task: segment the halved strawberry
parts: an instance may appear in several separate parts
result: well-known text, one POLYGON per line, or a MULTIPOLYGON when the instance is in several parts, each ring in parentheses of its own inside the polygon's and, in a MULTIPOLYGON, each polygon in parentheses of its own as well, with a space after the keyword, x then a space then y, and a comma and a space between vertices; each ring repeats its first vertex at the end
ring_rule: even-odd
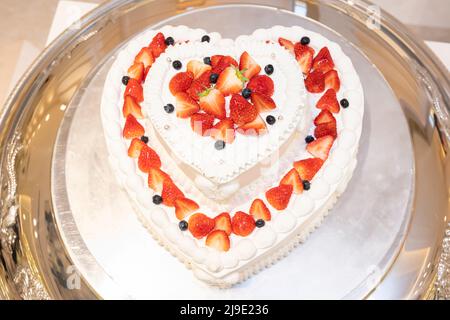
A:
POLYGON ((207 113, 212 115, 219 119, 223 119, 226 117, 225 100, 224 96, 220 90, 214 88, 210 88, 200 93, 199 105, 201 109, 207 113))
POLYGON ((178 199, 183 198, 185 197, 182 191, 176 186, 172 180, 165 179, 163 183, 163 187, 162 191, 161 196, 163 200, 163 204, 169 207, 173 207, 175 205, 175 201, 178 199))
POLYGON ((132 78, 139 82, 142 82, 144 78, 144 72, 145 68, 143 63, 141 62, 137 62, 130 66, 127 72, 128 77, 132 78))
POLYGON ((247 135, 256 136, 264 134, 267 132, 267 127, 265 122, 260 115, 256 115, 258 116, 252 121, 244 124, 237 128, 237 130, 240 134, 247 135))
POLYGON ((203 113, 196 113, 191 116, 191 127, 194 132, 202 136, 206 136, 210 135, 211 131, 210 129, 214 126, 213 125, 215 119, 213 115, 211 115, 203 113))
POLYGON ((136 80, 132 78, 130 78, 124 92, 124 97, 129 96, 130 96, 134 98, 136 102, 140 103, 144 100, 143 93, 143 89, 140 83, 136 80))
POLYGON ((128 151, 128 156, 134 158, 138 158, 140 154, 142 148, 145 143, 138 138, 133 138, 129 146, 128 151))
POLYGON ((192 72, 179 72, 173 76, 169 83, 169 88, 172 95, 175 95, 180 92, 184 92, 189 89, 193 81, 194 76, 192 72))
POLYGON ((294 45, 291 41, 280 37, 278 40, 279 44, 287 49, 291 54, 295 55, 294 46, 294 45))
POLYGON ((196 113, 200 110, 200 108, 197 102, 193 99, 186 93, 182 92, 180 92, 175 95, 176 101, 176 113, 177 117, 182 118, 187 118, 196 113))
POLYGON ((235 67, 231 66, 224 69, 220 74, 216 84, 215 88, 221 91, 224 96, 241 92, 245 80, 238 69, 235 67))
POLYGON ((161 162, 159 157, 157 153, 151 148, 147 145, 143 145, 138 160, 138 166, 141 171, 145 173, 149 173, 151 167, 152 168, 158 168, 158 170, 161 166, 161 162))
POLYGON ((251 101, 255 106, 260 113, 270 111, 276 108, 276 105, 272 98, 263 94, 262 94, 255 92, 251 94, 251 101))
POLYGON ((303 73, 304 74, 308 74, 310 71, 312 67, 314 54, 314 49, 309 46, 305 45, 303 45, 299 42, 297 43, 296 43, 294 48, 295 54, 296 59, 303 73))
POLYGON ((337 99, 336 92, 334 89, 328 89, 321 98, 320 98, 316 104, 316 108, 323 110, 327 110, 333 113, 337 113, 341 110, 340 109, 339 103, 337 99))
POLYGON ((291 195, 292 195, 293 189, 292 185, 279 185, 279 186, 272 188, 267 191, 266 192, 266 198, 270 205, 274 208, 278 210, 282 210, 286 209, 289 203, 291 195))
POLYGON ((200 93, 201 93, 210 87, 210 79, 211 71, 205 71, 201 76, 194 80, 188 90, 186 91, 193 99, 198 101, 200 98, 200 93))
POLYGON ((154 58, 156 59, 157 58, 161 55, 160 54, 164 52, 167 46, 165 42, 165 38, 163 34, 160 32, 155 35, 150 44, 149 47, 150 48, 154 58))
POLYGON ((319 71, 317 72, 325 73, 334 68, 334 63, 331 57, 331 55, 327 47, 323 47, 318 53, 316 57, 315 57, 313 61, 313 65, 314 71, 319 71))
POLYGON ((331 122, 336 124, 336 120, 332 114, 328 109, 323 109, 314 120, 314 125, 316 125, 316 126, 320 124, 327 123, 331 122))
POLYGON ((296 194, 301 194, 303 191, 303 184, 298 172, 295 168, 293 168, 280 180, 280 185, 291 185, 293 188, 293 192, 296 194))
POLYGON ((188 222, 188 228, 191 233, 195 238, 200 239, 207 235, 210 231, 212 231, 215 225, 215 224, 214 220, 202 213, 196 213, 192 215, 191 215, 188 222))
POLYGON ((324 74, 325 84, 325 88, 330 88, 334 89, 334 91, 338 92, 340 88, 340 80, 338 74, 336 70, 331 70, 324 74))
POLYGON ((213 59, 216 56, 214 56, 210 59, 212 59, 212 68, 213 66, 212 72, 215 73, 219 74, 223 72, 227 67, 233 66, 237 68, 238 66, 238 62, 237 64, 236 60, 229 56, 221 56, 220 60, 218 62, 214 61, 217 63, 213 63, 213 59))
POLYGON ((179 199, 175 199, 174 203, 175 209, 175 213, 176 217, 180 220, 182 220, 189 215, 199 209, 199 205, 194 201, 190 199, 186 198, 177 198, 179 199))
POLYGON ((232 226, 232 230, 234 234, 244 237, 248 235, 254 230, 255 226, 255 222, 254 218, 250 215, 241 211, 237 211, 232 218, 231 222, 232 226))
POLYGON ((311 158, 307 159, 301 160, 294 162, 294 167, 297 171, 298 172, 301 179, 304 180, 310 181, 314 178, 315 174, 319 171, 322 166, 324 162, 322 159, 318 158, 311 158))
POLYGON ((269 97, 273 95, 274 91, 274 84, 272 79, 266 75, 257 75, 252 78, 247 85, 248 86, 246 87, 250 89, 252 93, 258 93, 263 94, 269 97))
POLYGON ((333 144, 334 140, 333 136, 328 135, 319 138, 315 140, 308 144, 306 148, 309 153, 315 157, 317 157, 323 160, 326 160, 328 156, 330 150, 333 144))
POLYGON ((230 235, 232 231, 231 220, 230 216, 228 212, 224 212, 214 217, 215 225, 214 229, 217 230, 221 230, 225 232, 229 235, 230 235))
POLYGON ((314 132, 314 136, 317 138, 323 137, 329 135, 336 139, 337 135, 337 132, 336 123, 334 122, 327 122, 329 123, 324 123, 320 124, 315 128, 314 132))
POLYGON ((211 70, 211 66, 204 63, 200 61, 196 60, 192 60, 188 62, 187 67, 187 71, 192 72, 194 76, 194 79, 196 79, 200 77, 204 72, 209 71, 211 70))
POLYGON ((271 215, 270 211, 265 204, 261 199, 255 199, 252 203, 249 211, 250 215, 252 215, 255 220, 257 220, 261 219, 265 221, 270 221, 271 219, 271 215))
POLYGON ((151 67, 151 66, 154 62, 154 57, 151 50, 149 48, 145 47, 140 50, 140 51, 136 56, 134 62, 135 63, 142 63, 144 68, 145 69, 151 67))
POLYGON ((144 128, 136 119, 133 115, 129 114, 126 118, 126 121, 123 130, 123 136, 125 139, 140 138, 145 132, 144 128))
POLYGON ((325 82, 324 75, 319 71, 314 70, 313 72, 310 72, 305 80, 305 86, 307 90, 308 91, 312 93, 319 93, 324 91, 325 89, 325 82))
POLYGON ((168 180, 172 181, 169 175, 163 171, 158 168, 154 167, 150 167, 149 169, 148 176, 148 181, 147 181, 149 188, 150 188, 156 192, 159 193, 162 193, 164 181, 168 180))
POLYGON ((258 115, 258 111, 254 105, 253 105, 240 95, 238 94, 233 94, 230 101, 230 116, 234 123, 238 125, 243 125, 246 123, 252 122, 258 115))
POLYGON ((239 68, 245 78, 250 79, 261 71, 261 68, 256 62, 248 53, 247 51, 244 51, 241 55, 240 59, 239 68))
POLYGON ((208 247, 210 247, 219 251, 225 252, 229 250, 230 248, 230 240, 228 236, 225 231, 219 230, 215 230, 208 234, 205 243, 208 247))
POLYGON ((211 131, 211 137, 215 139, 216 140, 221 140, 228 144, 230 144, 234 141, 235 137, 235 134, 234 123, 230 118, 226 118, 216 123, 218 124, 214 125, 211 131))
POLYGON ((219 63, 224 56, 222 55, 214 55, 212 56, 211 57, 211 65, 214 69, 217 65, 218 66, 219 63))
POLYGON ((142 111, 140 105, 135 101, 133 97, 129 96, 124 97, 124 102, 122 110, 123 116, 126 117, 130 114, 132 114, 135 118, 140 119, 144 118, 143 117, 142 111))

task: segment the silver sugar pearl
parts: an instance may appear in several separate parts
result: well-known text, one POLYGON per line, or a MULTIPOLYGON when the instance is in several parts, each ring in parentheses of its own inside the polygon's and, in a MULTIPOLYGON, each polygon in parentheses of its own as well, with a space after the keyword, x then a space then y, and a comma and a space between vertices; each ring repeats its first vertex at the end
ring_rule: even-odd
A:
POLYGON ((166 124, 165 126, 164 124, 164 129, 167 130, 171 129, 170 128, 170 126, 166 124))
POLYGON ((274 53, 272 53, 271 56, 272 59, 275 59, 276 58, 276 54, 274 53))
POLYGON ((283 116, 281 115, 279 115, 278 118, 278 120, 281 120, 279 121, 283 120, 283 116))
POLYGON ((172 59, 169 57, 167 57, 167 62, 170 63, 172 62, 172 59))

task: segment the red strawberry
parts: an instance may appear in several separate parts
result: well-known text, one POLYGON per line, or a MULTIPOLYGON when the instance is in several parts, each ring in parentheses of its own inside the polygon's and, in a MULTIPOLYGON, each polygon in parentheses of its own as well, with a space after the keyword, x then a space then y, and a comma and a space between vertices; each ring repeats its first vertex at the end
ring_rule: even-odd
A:
POLYGON ((197 102, 193 99, 186 93, 182 92, 180 92, 175 95, 176 101, 176 113, 177 117, 182 118, 187 118, 196 113, 200 110, 200 108, 197 102))
POLYGON ((211 132, 211 137, 212 137, 216 140, 221 140, 225 142, 226 143, 230 144, 234 141, 235 137, 235 135, 234 122, 229 118, 225 118, 217 123, 213 128, 211 132))
POLYGON ((294 45, 291 41, 280 37, 278 40, 279 44, 287 49, 290 53, 294 55, 295 53, 294 49, 294 45))
POLYGON ((280 182, 280 185, 291 185, 293 188, 293 192, 296 194, 301 194, 303 191, 303 184, 298 172, 295 168, 292 168, 282 179, 280 182))
POLYGON ((215 88, 221 91, 225 97, 231 94, 238 93, 242 91, 244 81, 243 77, 240 72, 236 67, 231 66, 224 69, 222 73, 220 73, 219 77, 216 84, 215 88))
POLYGON ((315 157, 317 157, 323 160, 326 160, 328 156, 330 150, 333 144, 334 140, 333 136, 328 135, 319 138, 308 144, 306 148, 309 153, 315 157))
POLYGON ((224 56, 222 55, 215 55, 211 56, 211 66, 214 68, 218 65, 220 61, 224 56))
POLYGON ((325 89, 325 84, 324 75, 319 71, 314 70, 314 71, 309 73, 309 74, 305 80, 305 86, 307 90, 308 91, 312 93, 319 93, 324 91, 325 89))
POLYGON ((144 100, 143 93, 143 89, 140 83, 136 80, 132 78, 129 80, 124 92, 124 97, 129 96, 133 97, 134 98, 136 102, 140 103, 144 100))
POLYGON ((231 66, 238 67, 236 60, 229 56, 222 56, 218 62, 214 64, 213 63, 213 57, 211 58, 212 60, 212 68, 213 66, 212 72, 215 73, 219 74, 223 72, 226 68, 231 66))
POLYGON ((332 123, 336 124, 336 120, 332 114, 328 109, 323 109, 314 120, 314 125, 318 126, 320 124, 332 122, 332 123))
POLYGON ((143 142, 138 138, 133 138, 128 149, 128 156, 134 158, 138 158, 140 154, 142 148, 145 143, 143 142))
POLYGON ((193 73, 191 72, 180 72, 176 74, 175 74, 169 83, 169 88, 173 96, 180 92, 184 92, 189 89, 193 81, 193 73))
POLYGON ((215 224, 214 230, 221 230, 227 233, 227 235, 230 235, 232 231, 231 220, 229 213, 225 212, 223 212, 214 218, 215 224))
POLYGON ((123 131, 123 137, 127 139, 137 138, 142 136, 145 132, 144 128, 136 119, 133 115, 129 114, 126 119, 126 120, 123 131))
POLYGON ((196 79, 200 77, 204 72, 209 71, 211 70, 211 66, 203 63, 203 62, 196 60, 192 60, 188 62, 187 67, 187 71, 192 72, 194 76, 194 79, 196 79))
POLYGON ((205 71, 201 76, 194 80, 188 90, 186 91, 193 99, 198 101, 200 97, 199 95, 204 91, 210 87, 210 79, 211 71, 205 71))
POLYGON ((176 217, 180 220, 182 220, 189 215, 194 212, 198 210, 199 208, 198 204, 194 201, 187 198, 179 198, 174 201, 175 211, 175 213, 176 217))
POLYGON ((306 45, 302 45, 299 41, 298 43, 296 43, 294 48, 295 52, 296 59, 303 73, 304 74, 308 74, 310 71, 312 67, 314 54, 314 49, 306 45))
POLYGON ((238 127, 237 131, 241 134, 246 135, 261 135, 266 133, 267 132, 267 128, 266 124, 262 118, 260 117, 262 116, 257 115, 257 117, 252 121, 244 124, 239 127, 238 127))
POLYGON ((225 100, 224 96, 220 90, 213 88, 203 91, 200 95, 199 104, 201 109, 207 113, 212 115, 219 119, 223 119, 226 117, 225 100))
POLYGON ((257 75, 252 78, 247 85, 247 89, 248 88, 254 93, 258 93, 263 94, 267 96, 272 96, 274 92, 274 84, 272 79, 266 75, 257 75))
POLYGON ((155 35, 150 44, 149 47, 150 48, 154 58, 156 59, 157 58, 161 55, 160 54, 164 52, 167 46, 165 42, 165 38, 163 34, 160 32, 155 35))
POLYGON ((138 160, 138 166, 141 171, 145 173, 149 173, 151 167, 152 168, 160 168, 161 166, 161 162, 159 157, 157 153, 151 148, 147 145, 143 145, 138 160))
POLYGON ((297 171, 298 172, 301 179, 304 180, 311 181, 315 175, 320 169, 322 166, 324 162, 322 159, 318 158, 311 158, 307 159, 301 160, 294 162, 294 167, 297 171))
POLYGON ((208 136, 211 132, 211 130, 210 130, 213 126, 214 120, 214 116, 208 114, 202 113, 196 113, 191 116, 191 127, 193 131, 202 136, 208 136))
POLYGON ((248 53, 247 51, 244 51, 241 55, 240 59, 239 68, 245 78, 250 79, 261 71, 261 68, 256 62, 248 53))
POLYGON ((266 198, 268 202, 269 202, 271 206, 278 210, 282 210, 286 209, 289 203, 291 195, 292 195, 293 189, 292 185, 279 185, 279 186, 269 189, 266 193, 266 198))
POLYGON ((184 198, 184 195, 182 191, 174 184, 172 180, 165 179, 163 183, 163 187, 162 191, 161 196, 163 200, 163 204, 169 207, 173 207, 174 206, 177 199, 184 198))
POLYGON ((213 229, 215 224, 214 220, 202 213, 196 213, 191 216, 190 217, 188 223, 188 228, 191 233, 195 238, 200 239, 207 235, 213 229))
POLYGON ((234 234, 244 237, 248 235, 254 230, 255 226, 255 222, 254 218, 250 215, 241 211, 237 211, 234 215, 231 222, 232 226, 232 230, 234 234))
POLYGON ((314 132, 314 136, 317 138, 323 137, 329 135, 336 139, 337 135, 336 123, 332 122, 328 122, 330 123, 324 123, 320 124, 315 128, 314 132))
POLYGON ((339 102, 338 102, 335 90, 333 89, 328 89, 324 94, 318 101, 316 104, 316 108, 323 110, 327 110, 333 113, 338 113, 340 110, 339 102))
POLYGON ((331 57, 331 55, 327 47, 323 47, 318 53, 316 57, 314 58, 313 62, 313 66, 314 70, 323 73, 325 73, 334 68, 334 63, 331 57))
POLYGON ((148 176, 148 186, 153 190, 158 193, 162 193, 164 181, 168 180, 171 181, 171 179, 169 175, 163 171, 158 168, 154 167, 150 167, 149 169, 148 176))
POLYGON ((133 97, 129 96, 124 97, 124 102, 122 110, 123 116, 126 117, 130 114, 132 114, 135 118, 140 119, 144 118, 143 117, 143 116, 140 105, 135 101, 133 97))
POLYGON ((151 67, 151 66, 154 62, 154 57, 151 50, 149 48, 145 47, 140 50, 140 51, 136 56, 134 62, 135 63, 142 63, 144 68, 145 69, 151 67))
POLYGON ((131 66, 130 67, 127 72, 128 77, 132 78, 139 82, 139 83, 143 81, 144 77, 144 72, 145 68, 143 63, 142 62, 138 62, 136 63, 135 63, 131 66))
POLYGON ((230 101, 230 116, 234 123, 238 125, 243 125, 256 119, 258 115, 258 111, 255 106, 250 103, 244 98, 238 94, 233 94, 230 101))
POLYGON ((260 113, 262 112, 266 112, 272 110, 276 108, 276 105, 272 98, 263 94, 261 94, 256 92, 251 94, 251 101, 255 106, 260 113))
POLYGON ((334 89, 334 91, 338 92, 340 88, 340 80, 338 74, 336 70, 331 70, 324 74, 325 83, 325 87, 334 89))
POLYGON ((228 236, 225 231, 219 230, 215 230, 208 234, 208 235, 206 239, 205 244, 209 247, 216 249, 216 250, 225 252, 229 250, 230 246, 230 240, 228 236))
POLYGON ((271 215, 270 211, 265 204, 261 199, 255 199, 252 203, 249 211, 250 215, 252 215, 255 220, 257 220, 261 219, 265 221, 270 221, 271 219, 271 215))

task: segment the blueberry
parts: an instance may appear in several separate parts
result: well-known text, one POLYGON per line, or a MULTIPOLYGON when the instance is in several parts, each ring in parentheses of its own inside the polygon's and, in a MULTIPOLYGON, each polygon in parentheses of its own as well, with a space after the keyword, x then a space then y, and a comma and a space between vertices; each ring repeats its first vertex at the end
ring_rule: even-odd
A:
POLYGON ((175 108, 174 105, 169 103, 170 104, 165 105, 164 108, 165 111, 170 114, 171 113, 173 112, 175 108))
POLYGON ((211 58, 209 57, 204 57, 203 60, 204 64, 211 65, 211 58))
POLYGON ((219 75, 216 73, 211 73, 210 77, 209 81, 210 79, 210 83, 214 83, 213 84, 217 82, 219 75))
POLYGON ((215 149, 220 150, 224 149, 225 147, 225 142, 221 140, 217 140, 219 141, 216 141, 214 147, 215 145, 215 149))
POLYGON ((258 219, 257 221, 256 219, 255 226, 259 228, 260 228, 264 226, 265 225, 265 221, 262 219, 258 219))
POLYGON ((122 79, 122 83, 125 85, 127 85, 130 78, 129 76, 123 76, 122 79))
POLYGON ((173 61, 172 65, 174 69, 178 70, 182 68, 182 64, 181 61, 177 60, 176 60, 174 61, 173 61))
POLYGON ((310 143, 315 140, 313 136, 309 135, 307 137, 306 135, 305 141, 306 143, 310 143))
POLYGON ((140 140, 146 144, 149 142, 149 138, 148 137, 144 135, 145 136, 141 136, 140 140))
POLYGON ((269 65, 266 65, 264 69, 266 74, 269 75, 270 75, 274 72, 274 68, 272 64, 267 64, 269 65))
POLYGON ((246 98, 244 99, 249 99, 251 95, 252 92, 251 91, 249 88, 246 88, 242 90, 242 97, 246 98))
POLYGON ((269 115, 266 117, 266 121, 269 125, 273 125, 276 121, 275 117, 271 115, 269 115))
POLYGON ((163 200, 161 196, 159 195, 154 195, 152 199, 153 203, 157 205, 161 204, 163 200))
POLYGON ((311 185, 309 181, 308 180, 304 180, 302 181, 304 190, 308 190, 310 189, 310 185, 311 185))
POLYGON ((188 229, 188 222, 187 222, 184 220, 183 220, 179 222, 179 229, 182 231, 184 231, 188 229))
POLYGON ((340 105, 344 108, 350 107, 349 106, 349 101, 346 99, 344 98, 340 100, 340 105))
POLYGON ((168 37, 165 39, 165 43, 167 46, 174 45, 174 41, 173 37, 168 37))
POLYGON ((310 38, 305 36, 306 37, 302 37, 300 41, 301 44, 304 45, 308 45, 310 42, 310 38))
POLYGON ((201 42, 210 42, 210 37, 208 35, 204 35, 201 39, 201 42))

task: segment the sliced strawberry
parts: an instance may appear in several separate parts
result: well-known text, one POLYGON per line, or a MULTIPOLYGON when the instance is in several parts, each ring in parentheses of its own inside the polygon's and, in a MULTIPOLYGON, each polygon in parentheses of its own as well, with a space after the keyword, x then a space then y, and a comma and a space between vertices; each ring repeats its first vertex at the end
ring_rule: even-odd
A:
POLYGON ((228 144, 234 143, 235 135, 234 123, 230 118, 226 118, 216 123, 218 124, 214 125, 211 131, 211 137, 215 139, 216 140, 221 140, 228 144))
POLYGON ((266 198, 272 207, 278 210, 282 210, 286 209, 289 203, 291 195, 292 195, 293 189, 292 185, 283 185, 283 184, 276 187, 269 189, 266 193, 266 198))
POLYGON ((219 63, 224 56, 222 55, 214 55, 212 56, 211 57, 211 65, 214 69, 217 65, 218 66, 219 63))
POLYGON ((274 91, 274 84, 272 79, 266 75, 257 75, 252 78, 247 85, 248 86, 246 87, 250 89, 252 93, 258 93, 263 94, 269 97, 273 95, 274 91))
POLYGON ((186 93, 182 92, 180 92, 175 95, 176 101, 176 113, 177 117, 182 118, 187 118, 196 113, 200 110, 200 108, 197 102, 193 99, 186 93))
POLYGON ((262 94, 255 92, 251 94, 251 101, 255 106, 257 109, 259 113, 264 112, 270 111, 276 108, 276 105, 272 98, 263 94, 262 94))
POLYGON ((189 215, 199 209, 199 205, 194 201, 190 199, 186 198, 177 198, 179 199, 175 199, 174 203, 175 209, 175 213, 176 217, 180 220, 182 220, 189 215))
POLYGON ((184 92, 189 89, 193 81, 193 77, 194 77, 192 72, 180 72, 176 74, 175 74, 169 83, 169 88, 173 96, 180 92, 184 92))
POLYGON ((220 73, 219 77, 216 84, 215 88, 221 91, 224 96, 229 96, 227 95, 238 93, 242 91, 244 81, 243 77, 240 72, 236 67, 231 66, 224 69, 222 73, 220 73))
POLYGON ((123 116, 126 117, 130 114, 134 116, 134 117, 138 119, 142 119, 144 117, 143 116, 140 105, 135 101, 133 97, 129 96, 124 97, 124 102, 122 110, 123 116))
POLYGON ((162 193, 164 181, 168 180, 171 181, 171 179, 169 175, 163 171, 158 168, 154 167, 150 167, 149 169, 148 176, 148 186, 153 190, 158 193, 162 193))
POLYGON ((294 162, 294 167, 297 171, 298 172, 301 179, 304 180, 310 181, 314 178, 315 174, 319 171, 322 166, 324 162, 322 159, 318 158, 311 158, 307 159, 301 160, 294 162))
POLYGON ((328 89, 321 98, 320 98, 316 104, 316 108, 323 110, 327 110, 333 113, 337 113, 341 110, 340 109, 339 103, 337 99, 336 92, 334 89, 328 89))
POLYGON ((128 156, 134 158, 138 158, 140 154, 142 147, 146 144, 138 138, 133 138, 128 149, 128 156))
POLYGON ((332 114, 328 109, 323 109, 314 120, 314 125, 319 126, 317 125, 327 123, 331 122, 335 124, 336 124, 336 120, 332 114))
POLYGON ((265 221, 270 221, 271 219, 271 215, 270 211, 265 204, 261 199, 255 199, 252 203, 249 211, 250 215, 252 215, 255 220, 257 220, 261 219, 265 221))
POLYGON ((314 49, 306 45, 302 45, 299 41, 298 43, 296 43, 294 48, 295 54, 296 59, 303 73, 304 74, 308 74, 310 71, 312 67, 314 54, 314 49))
POLYGON ((149 47, 150 48, 154 58, 156 59, 157 58, 161 55, 160 54, 164 52, 167 46, 165 42, 165 38, 163 34, 160 32, 155 35, 150 44, 149 47))
POLYGON ((291 41, 280 37, 278 40, 279 44, 287 49, 290 53, 294 55, 295 53, 294 49, 294 45, 291 41))
POLYGON ((232 226, 232 230, 234 234, 244 237, 248 235, 254 230, 255 226, 255 222, 254 218, 250 215, 241 211, 237 211, 234 215, 231 222, 232 226))
POLYGON ((182 191, 176 186, 172 180, 165 179, 163 183, 163 187, 162 191, 161 196, 163 200, 163 204, 169 207, 171 207, 175 206, 175 201, 178 199, 183 198, 185 197, 182 191))
POLYGON ((326 160, 328 156, 330 150, 333 144, 334 140, 335 139, 331 136, 327 135, 319 138, 315 140, 308 144, 306 148, 309 153, 315 157, 317 157, 323 160, 326 160))
POLYGON ((293 168, 280 180, 280 185, 291 185, 293 188, 293 192, 296 194, 301 194, 303 191, 303 184, 298 172, 295 168, 293 168))
POLYGON ((338 92, 340 88, 340 80, 338 74, 336 70, 331 70, 324 74, 325 83, 325 87, 326 89, 330 88, 334 89, 334 91, 338 92))
POLYGON ((225 100, 224 96, 220 90, 212 88, 204 91, 200 93, 200 97, 199 104, 201 109, 207 113, 212 115, 219 119, 223 119, 226 117, 225 100))
POLYGON ((200 98, 200 94, 210 87, 210 79, 211 71, 205 71, 201 76, 194 80, 188 90, 186 91, 193 99, 198 101, 200 98))
POLYGON ((225 252, 229 250, 230 248, 230 241, 229 237, 226 232, 225 232, 221 230, 215 230, 208 234, 205 243, 208 247, 210 247, 219 251, 225 252))
POLYGON ((313 65, 314 71, 319 71, 317 72, 325 73, 334 68, 334 63, 331 57, 331 55, 327 47, 323 47, 318 53, 316 57, 315 57, 313 61, 313 65))
POLYGON ((144 73, 142 81, 145 82, 146 78, 151 67, 149 65, 148 67, 144 69, 144 73))
POLYGON ((129 96, 130 96, 134 98, 136 102, 140 103, 144 100, 143 93, 143 89, 140 83, 136 80, 132 78, 130 78, 124 92, 124 97, 129 96))
POLYGON ((231 220, 229 213, 225 212, 224 212, 214 217, 215 225, 214 229, 217 230, 221 230, 225 232, 229 235, 230 235, 232 231, 231 220))
POLYGON ((337 135, 337 132, 336 123, 334 122, 327 122, 329 123, 324 123, 320 124, 315 128, 314 132, 314 136, 317 138, 323 137, 329 135, 336 139, 337 135))
POLYGON ((325 89, 325 82, 324 75, 319 71, 314 70, 314 71, 309 73, 309 74, 305 80, 305 86, 307 90, 308 91, 312 93, 319 93, 324 91, 325 89))
POLYGON ((248 53, 247 51, 244 51, 241 55, 240 59, 239 68, 245 78, 250 79, 261 71, 261 68, 256 62, 248 53))
POLYGON ((200 61, 196 60, 192 60, 188 62, 187 67, 187 71, 192 72, 194 76, 194 79, 196 79, 200 77, 204 72, 209 71, 211 70, 211 66, 204 63, 200 61))
POLYGON ((193 131, 202 136, 206 136, 210 135, 211 131, 210 129, 213 127, 214 120, 215 120, 214 116, 208 114, 202 113, 196 113, 191 116, 191 127, 193 131))
POLYGON ((145 68, 143 63, 141 62, 137 62, 130 66, 127 72, 128 77, 132 78, 139 82, 140 83, 143 81, 144 77, 144 72, 145 68))
POLYGON ((238 62, 237 64, 236 60, 229 56, 222 56, 218 62, 214 63, 213 62, 213 58, 216 56, 214 56, 210 59, 212 59, 212 68, 213 66, 212 72, 215 73, 219 74, 223 72, 227 67, 233 66, 237 68, 238 66, 238 62))
POLYGON ((140 51, 136 56, 134 62, 135 63, 142 63, 144 68, 145 69, 151 67, 154 62, 154 57, 151 50, 149 48, 145 47, 140 50, 140 51))
POLYGON ((265 122, 260 115, 256 115, 258 116, 252 121, 244 124, 237 128, 237 131, 241 134, 245 135, 256 136, 264 134, 267 132, 267 127, 265 122))
POLYGON ((258 111, 254 105, 253 105, 240 95, 238 94, 233 94, 230 101, 230 116, 234 123, 238 125, 242 125, 254 121, 258 115, 258 111))
POLYGON ((133 115, 129 114, 126 119, 126 121, 123 130, 123 136, 125 139, 140 138, 145 132, 144 128, 136 119, 133 115))
POLYGON ((191 216, 190 217, 188 223, 188 228, 191 233, 195 238, 200 239, 207 235, 210 231, 212 231, 215 225, 215 224, 214 220, 202 213, 196 213, 191 216))
POLYGON ((152 168, 160 168, 161 166, 161 162, 159 157, 157 153, 151 148, 147 145, 143 145, 138 160, 138 166, 141 171, 145 173, 149 173, 151 167, 152 168))

